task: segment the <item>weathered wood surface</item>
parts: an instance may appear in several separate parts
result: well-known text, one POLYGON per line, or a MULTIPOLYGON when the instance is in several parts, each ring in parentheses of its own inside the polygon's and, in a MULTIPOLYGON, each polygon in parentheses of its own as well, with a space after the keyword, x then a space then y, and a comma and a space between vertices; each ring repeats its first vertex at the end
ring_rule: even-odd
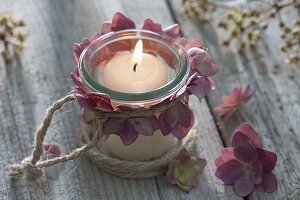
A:
MULTIPOLYGON (((166 1, 158 0, 136 0, 124 1, 120 0, 66 1, 56 1, 20 0, 16 1, 0 0, 0 11, 8 11, 13 13, 15 17, 24 19, 27 24, 26 29, 29 33, 24 52, 20 58, 11 64, 6 64, 0 58, 0 133, 1 137, 0 144, 0 199, 96 199, 238 199, 233 193, 232 189, 223 185, 214 175, 215 168, 214 160, 223 148, 222 142, 206 103, 199 103, 194 97, 191 103, 198 119, 197 128, 199 132, 199 137, 195 150, 202 157, 208 159, 208 165, 201 177, 200 184, 196 189, 189 193, 183 192, 175 187, 171 187, 165 182, 163 177, 141 180, 122 179, 108 174, 97 168, 85 157, 67 163, 64 170, 56 180, 46 176, 33 183, 29 183, 24 180, 17 182, 12 182, 7 178, 9 165, 20 161, 31 152, 33 136, 35 129, 40 123, 46 109, 52 102, 66 94, 71 87, 70 74, 74 65, 72 51, 72 43, 79 41, 97 31, 100 23, 106 20, 110 20, 114 12, 119 11, 123 12, 141 25, 144 18, 149 17, 166 25, 174 23, 166 1)), ((79 129, 79 111, 77 103, 69 104, 57 115, 46 137, 46 142, 59 144, 63 152, 68 153, 76 146, 74 141, 79 129)))
MULTIPOLYGON (((219 48, 217 41, 222 32, 214 30, 213 25, 204 26, 187 19, 179 13, 179 5, 177 0, 164 1, 160 0, 132 0, 128 1, 116 0, 94 0, 90 1, 78 0, 71 1, 5 0, 0 0, 0 11, 11 11, 15 17, 24 19, 27 23, 26 29, 29 33, 24 52, 20 58, 7 66, 0 58, 0 177, 0 199, 137 199, 239 199, 233 192, 231 187, 225 186, 214 175, 215 168, 214 161, 223 148, 222 139, 227 145, 233 128, 244 119, 237 114, 227 127, 219 133, 215 125, 215 118, 211 114, 211 108, 219 104, 221 95, 230 93, 231 87, 248 84, 257 85, 257 91, 254 97, 245 107, 251 121, 260 131, 265 147, 278 152, 278 164, 275 170, 279 181, 279 188, 277 192, 270 194, 255 191, 249 199, 300 199, 299 189, 300 185, 300 163, 299 126, 300 113, 299 66, 285 66, 274 45, 279 41, 271 32, 278 30, 274 24, 259 45, 258 54, 239 55, 233 50, 219 48), (194 98, 190 100, 198 122, 199 137, 195 150, 202 157, 208 159, 208 165, 200 179, 200 185, 190 193, 186 193, 165 183, 163 177, 141 180, 134 180, 122 179, 108 174, 97 168, 85 157, 67 163, 64 170, 57 179, 51 179, 46 176, 34 183, 28 183, 24 180, 17 182, 11 182, 7 177, 9 165, 18 162, 28 155, 32 149, 32 142, 35 129, 39 124, 46 108, 54 101, 67 93, 71 85, 69 74, 73 70, 72 43, 80 40, 98 30, 99 24, 105 20, 110 20, 115 11, 123 12, 140 24, 146 16, 166 25, 173 23, 173 14, 182 27, 183 34, 188 37, 201 37, 203 41, 209 48, 220 68, 220 72, 215 79, 217 90, 209 98, 209 108, 204 100, 201 104, 194 98)), ((76 147, 74 141, 79 129, 79 114, 78 105, 74 103, 69 105, 57 115, 47 136, 46 141, 59 144, 66 153, 76 147)))
MULTIPOLYGON (((220 97, 223 95, 228 95, 233 87, 251 85, 256 85, 257 89, 256 93, 252 100, 246 105, 244 109, 250 120, 260 132, 265 147, 278 153, 278 161, 275 171, 279 184, 278 191, 270 194, 255 191, 248 199, 300 199, 300 159, 300 122, 299 124, 300 116, 300 66, 284 65, 284 58, 277 48, 279 45, 279 34, 273 34, 280 31, 276 23, 271 23, 269 29, 263 36, 257 47, 257 53, 250 52, 243 56, 237 53, 234 48, 223 48, 219 46, 218 42, 224 32, 215 29, 217 22, 215 19, 212 23, 205 25, 201 25, 195 21, 189 20, 180 14, 179 2, 175 1, 169 0, 177 22, 181 25, 183 34, 188 37, 200 37, 213 55, 216 62, 220 66, 220 71, 215 79, 217 90, 210 96, 209 101, 210 109, 220 104, 220 97)), ((221 133, 223 139, 228 145, 233 128, 241 122, 245 120, 242 115, 236 114, 225 126, 221 133)), ((296 17, 296 11, 290 9, 285 11, 283 17, 286 21, 290 21, 296 17)), ((216 18, 222 16, 222 10, 216 14, 216 18)))

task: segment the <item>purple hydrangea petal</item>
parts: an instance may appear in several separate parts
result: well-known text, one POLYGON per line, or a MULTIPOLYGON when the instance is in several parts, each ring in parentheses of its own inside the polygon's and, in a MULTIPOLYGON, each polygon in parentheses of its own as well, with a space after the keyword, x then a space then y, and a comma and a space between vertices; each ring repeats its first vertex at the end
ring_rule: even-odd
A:
POLYGON ((261 191, 268 192, 272 192, 276 191, 278 187, 278 183, 276 177, 273 173, 265 173, 267 174, 263 174, 263 178, 262 182, 258 187, 261 191))
POLYGON ((167 110, 162 112, 159 117, 159 121, 161 129, 163 135, 167 135, 171 133, 176 137, 179 139, 181 139, 186 136, 186 135, 192 126, 194 122, 194 117, 192 112, 188 107, 188 106, 182 103, 180 103, 175 106, 167 110))
POLYGON ((192 114, 190 121, 190 125, 186 127, 181 125, 179 125, 174 129, 173 129, 172 133, 176 138, 181 139, 185 137, 188 133, 192 126, 194 122, 194 117, 192 114))
POLYGON ((54 158, 59 157, 62 153, 59 147, 60 146, 58 146, 54 144, 43 144, 44 153, 43 154, 46 159, 50 159, 54 158))
POLYGON ((91 43, 97 39, 101 36, 99 33, 96 33, 92 35, 89 39, 85 38, 82 42, 83 43, 76 43, 73 45, 73 49, 74 53, 75 61, 78 62, 81 54, 86 47, 90 45, 90 43, 91 43))
POLYGON ((258 155, 255 148, 254 147, 250 142, 247 146, 239 146, 235 148, 234 149, 234 154, 236 158, 244 162, 248 163, 252 163, 257 162, 258 158, 258 155))
POLYGON ((123 128, 119 133, 118 135, 119 135, 124 145, 128 146, 129 145, 133 143, 138 137, 138 132, 135 130, 133 125, 127 120, 126 121, 123 128))
POLYGON ((249 124, 245 123, 243 123, 236 128, 232 136, 231 143, 232 146, 234 147, 239 146, 246 142, 247 144, 248 142, 249 139, 255 146, 256 147, 261 148, 262 146, 262 144, 260 138, 254 129, 249 124), (248 140, 245 138, 246 136, 248 139, 248 140))
POLYGON ((262 173, 263 175, 262 165, 260 161, 258 159, 258 161, 251 163, 252 167, 253 168, 248 170, 248 175, 249 173, 252 177, 255 184, 261 184, 262 180, 262 173))
POLYGON ((177 107, 176 105, 177 111, 178 116, 179 114, 179 118, 178 123, 179 123, 184 127, 190 127, 193 123, 192 121, 193 117, 193 113, 189 108, 188 106, 182 103, 180 103, 180 105, 179 103, 177 107))
POLYGON ((243 176, 235 182, 234 187, 235 192, 238 196, 243 197, 247 196, 248 195, 253 191, 254 187, 254 183, 252 178, 248 176, 245 175, 243 176))
POLYGON ((212 85, 210 81, 210 80, 205 77, 198 75, 196 75, 192 77, 191 78, 188 82, 189 82, 187 86, 187 91, 196 96, 200 99, 201 99, 209 94, 212 89, 212 85))
POLYGON ((221 156, 218 157, 215 161, 216 166, 218 167, 226 162, 228 162, 230 160, 235 160, 236 158, 234 154, 234 148, 232 147, 227 147, 223 149, 221 156))
POLYGON ((275 168, 277 161, 277 157, 276 153, 260 148, 256 148, 258 154, 261 161, 264 173, 270 173, 275 168))
POLYGON ((91 93, 77 93, 75 94, 78 102, 82 108, 84 108, 90 111, 100 110, 105 112, 109 112, 113 111, 113 108, 111 104, 110 98, 108 95, 101 93, 89 92, 91 93))
POLYGON ((105 135, 114 134, 118 134, 123 129, 124 129, 126 121, 126 119, 125 118, 117 117, 115 118, 111 118, 106 121, 103 128, 103 132, 105 135))
POLYGON ((160 128, 163 135, 165 136, 170 134, 173 129, 173 128, 170 124, 165 121, 165 119, 166 113, 164 112, 162 112, 159 117, 160 128))
POLYGON ((245 173, 243 167, 243 165, 237 160, 229 160, 218 167, 215 173, 215 175, 225 183, 228 184, 232 184, 236 181, 245 173))
POLYGON ((80 94, 79 93, 75 94, 75 95, 78 102, 81 107, 87 109, 85 110, 94 111, 95 109, 95 102, 91 101, 85 94, 80 94))
POLYGON ((184 47, 185 47, 186 50, 190 50, 188 49, 195 47, 199 48, 203 48, 202 41, 201 43, 200 39, 196 38, 197 39, 194 39, 190 41, 186 40, 187 41, 181 41, 185 43, 184 47))
POLYGON ((135 29, 136 27, 134 22, 130 19, 125 16, 121 13, 120 12, 116 12, 112 20, 111 29, 113 31, 119 31, 129 29, 135 29))
POLYGON ((112 26, 111 22, 104 22, 101 27, 101 31, 100 29, 101 35, 103 35, 112 31, 111 26, 112 28, 112 26))
POLYGON ((149 19, 145 19, 144 22, 142 29, 147 30, 154 31, 152 32, 160 33, 162 32, 162 28, 161 24, 157 23, 156 24, 153 20, 149 19))
POLYGON ((209 56, 207 52, 200 48, 196 47, 193 47, 187 50, 187 54, 188 54, 192 69, 195 69, 197 65, 205 61, 211 62, 209 61, 211 61, 211 57, 209 56))
POLYGON ((76 86, 82 90, 83 91, 85 91, 86 90, 84 86, 80 80, 78 75, 75 73, 71 73, 71 77, 76 86))
POLYGON ((164 28, 163 29, 162 31, 166 34, 173 38, 173 39, 178 40, 180 36, 180 28, 178 24, 175 24, 168 27, 164 28))
POLYGON ((75 61, 78 62, 81 54, 84 49, 90 44, 90 41, 89 40, 85 38, 82 42, 83 43, 77 44, 79 43, 74 43, 73 48, 75 61))
POLYGON ((153 135, 154 131, 158 130, 159 128, 159 122, 156 116, 150 116, 148 117, 137 117, 131 118, 129 119, 135 130, 138 134, 150 136, 153 135))
POLYGON ((214 64, 212 63, 210 55, 204 50, 200 48, 194 47, 193 47, 186 51, 188 53, 191 66, 192 69, 194 69, 204 76, 211 76, 215 75, 218 71, 218 67, 214 64))
POLYGON ((107 94, 101 93, 91 92, 86 94, 87 98, 94 102, 95 104, 94 110, 95 109, 103 111, 108 112, 109 112, 113 111, 113 107, 112 107, 110 98, 107 94))

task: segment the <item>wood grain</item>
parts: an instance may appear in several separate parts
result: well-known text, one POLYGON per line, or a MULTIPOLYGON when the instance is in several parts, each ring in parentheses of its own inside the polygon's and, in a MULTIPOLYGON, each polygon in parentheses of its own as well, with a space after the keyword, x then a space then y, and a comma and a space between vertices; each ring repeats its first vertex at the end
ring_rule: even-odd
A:
MULTIPOLYGON (((63 171, 58 178, 46 176, 33 183, 28 183, 24 180, 17 182, 12 182, 7 178, 7 167, 11 164, 18 162, 31 153, 34 130, 39 124, 46 108, 55 100, 66 94, 70 90, 71 82, 69 76, 74 66, 72 51, 72 43, 80 41, 83 37, 87 37, 97 31, 101 22, 111 19, 115 11, 121 11, 133 19, 139 24, 142 24, 144 18, 148 17, 165 25, 173 24, 172 16, 165 1, 157 0, 148 1, 144 0, 133 0, 129 1, 113 0, 108 1, 100 0, 85 1, 81 0, 71 1, 41 1, 33 0, 29 1, 19 0, 12 3, 8 0, 1 0, 0 11, 11 11, 15 17, 24 19, 27 23, 26 30, 30 31, 22 56, 11 64, 6 66, 0 58, 0 75, 1 79, 0 86, 0 133, 2 138, 0 142, 0 167, 5 170, 0 170, 0 199, 128 199, 132 200, 137 199, 238 199, 233 193, 231 188, 225 187, 214 175, 215 168, 214 160, 221 150, 223 146, 206 102, 199 103, 196 99, 192 99, 192 106, 198 119, 199 140, 194 151, 209 161, 201 178, 199 186, 190 193, 183 192, 175 187, 171 187, 165 182, 163 177, 140 180, 122 179, 108 174, 97 168, 85 157, 66 163, 63 171)), ((59 144, 63 152, 68 152, 75 148, 75 138, 79 130, 79 107, 75 103, 69 105, 57 115, 46 137, 46 142, 59 144)))
MULTIPOLYGON (((250 102, 245 105, 245 111, 254 126, 258 129, 263 141, 265 148, 275 151, 278 156, 278 161, 275 170, 279 184, 278 190, 271 194, 255 191, 248 199, 300 199, 300 191, 299 187, 300 179, 299 161, 300 153, 300 126, 299 122, 300 116, 300 106, 299 99, 300 95, 299 66, 295 66, 285 64, 283 55, 278 51, 278 46, 280 42, 279 34, 279 29, 276 23, 271 23, 269 28, 257 46, 257 52, 248 52, 244 55, 239 55, 233 47, 229 48, 219 47, 218 40, 224 36, 224 32, 216 29, 217 19, 222 17, 224 12, 218 10, 213 21, 207 25, 202 25, 181 15, 178 1, 169 1, 178 22, 181 26, 184 35, 188 37, 193 37, 200 36, 203 42, 209 49, 213 56, 215 61, 220 66, 220 71, 215 80, 217 89, 215 93, 210 96, 209 103, 211 109, 220 104, 220 97, 223 95, 228 95, 233 87, 249 85, 258 87, 256 93, 250 102)), ((246 121, 241 114, 236 114, 231 120, 226 123, 225 128, 221 130, 221 136, 228 146, 231 133, 236 126, 241 122, 246 121)), ((287 9, 283 15, 283 18, 288 21, 295 19, 296 13, 293 9, 287 9)))

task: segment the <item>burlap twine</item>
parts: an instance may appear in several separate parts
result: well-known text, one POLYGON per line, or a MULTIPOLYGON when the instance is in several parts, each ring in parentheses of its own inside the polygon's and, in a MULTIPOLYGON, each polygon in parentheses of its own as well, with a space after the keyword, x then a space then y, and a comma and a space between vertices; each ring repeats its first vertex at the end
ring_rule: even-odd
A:
POLYGON ((43 153, 43 142, 48 129, 51 123, 53 115, 57 110, 61 109, 63 105, 76 99, 75 94, 70 94, 53 103, 47 110, 42 123, 36 131, 34 142, 34 148, 30 156, 23 159, 20 164, 15 164, 11 166, 10 177, 14 179, 17 179, 25 176, 28 181, 34 181, 43 175, 43 168, 66 162, 66 161, 73 160, 78 157, 84 152, 97 166, 110 173, 121 177, 132 178, 144 178, 156 176, 164 172, 168 164, 179 152, 183 148, 191 149, 196 134, 194 129, 191 129, 190 133, 183 139, 178 142, 176 146, 168 151, 161 157, 147 161, 130 161, 114 158, 100 152, 100 150, 95 147, 99 140, 104 124, 108 118, 117 117, 144 116, 150 116, 168 109, 174 106, 180 101, 187 102, 186 96, 182 95, 177 101, 173 101, 167 104, 165 104, 155 109, 143 111, 136 110, 125 112, 97 113, 96 123, 98 128, 91 139, 86 132, 82 131, 78 141, 79 147, 74 150, 70 153, 59 157, 46 160, 40 160, 43 153))

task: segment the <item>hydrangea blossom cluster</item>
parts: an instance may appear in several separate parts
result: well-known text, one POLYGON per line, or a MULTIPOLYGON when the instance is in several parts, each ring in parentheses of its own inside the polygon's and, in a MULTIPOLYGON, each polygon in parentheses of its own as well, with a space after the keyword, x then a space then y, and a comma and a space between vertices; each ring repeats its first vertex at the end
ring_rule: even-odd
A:
POLYGON ((175 158, 169 163, 168 170, 166 175, 166 179, 169 184, 175 185, 175 184, 183 190, 185 191, 189 191, 193 189, 198 183, 198 177, 205 167, 207 163, 206 159, 199 158, 193 155, 185 149, 183 148, 175 158))
POLYGON ((255 87, 251 92, 250 85, 247 85, 245 89, 243 91, 242 87, 236 87, 232 89, 231 94, 230 96, 222 96, 221 99, 223 103, 223 104, 218 106, 214 108, 214 111, 218 113, 223 121, 225 120, 232 115, 235 111, 239 109, 239 107, 250 100, 254 94, 256 90, 255 87))
MULTIPOLYGON (((104 134, 118 134, 125 145, 129 145, 135 141, 139 134, 146 135, 152 135, 156 130, 160 129, 163 135, 167 135, 171 134, 180 139, 186 136, 193 124, 194 120, 193 113, 185 103, 179 102, 177 105, 160 113, 158 117, 156 115, 144 117, 114 118, 110 118, 104 125, 104 134)), ((184 38, 180 38, 179 34, 180 30, 177 24, 164 28, 159 24, 150 19, 145 19, 142 29, 166 35, 172 38, 184 47, 189 57, 191 70, 194 72, 183 87, 176 92, 157 103, 152 105, 148 109, 155 109, 160 106, 171 101, 176 101, 182 94, 193 94, 200 98, 207 96, 214 87, 210 77, 217 73, 218 69, 216 65, 212 63, 211 58, 206 49, 198 39, 190 41, 184 38)), ((84 122, 92 125, 95 119, 94 112, 127 112, 133 109, 146 109, 143 105, 139 106, 127 104, 125 105, 120 105, 115 108, 112 106, 110 96, 97 92, 92 92, 82 83, 77 66, 71 76, 75 84, 73 91, 82 109, 82 117, 84 122)), ((117 12, 114 16, 111 22, 106 22, 102 24, 100 32, 95 34, 89 38, 85 38, 80 44, 74 44, 74 53, 75 61, 78 62, 80 56, 84 49, 88 47, 91 43, 103 35, 110 32, 115 32, 128 29, 135 29, 136 25, 133 21, 121 13, 117 12)))
POLYGON ((226 184, 233 184, 236 194, 241 197, 244 197, 250 194, 253 190, 255 186, 259 189, 265 192, 272 192, 276 190, 278 184, 275 176, 272 172, 275 167, 277 161, 277 157, 276 153, 263 149, 261 141, 258 135, 254 129, 249 125, 249 124, 245 123, 238 126, 234 132, 231 141, 231 147, 228 147, 223 150, 222 155, 218 157, 215 161, 217 168, 215 175, 220 179, 226 184))

